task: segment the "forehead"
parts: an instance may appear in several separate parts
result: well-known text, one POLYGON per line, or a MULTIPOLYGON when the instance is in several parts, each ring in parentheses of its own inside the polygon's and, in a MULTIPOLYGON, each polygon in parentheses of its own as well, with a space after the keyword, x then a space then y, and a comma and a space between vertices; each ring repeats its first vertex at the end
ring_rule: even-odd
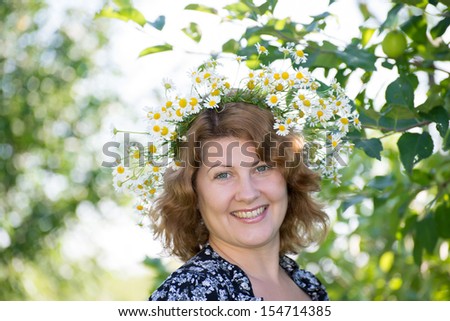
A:
POLYGON ((205 141, 201 146, 201 152, 202 164, 207 167, 210 167, 217 164, 229 166, 242 166, 243 163, 247 163, 251 164, 260 159, 256 151, 255 142, 240 139, 232 137, 226 137, 228 138, 223 138, 205 141))

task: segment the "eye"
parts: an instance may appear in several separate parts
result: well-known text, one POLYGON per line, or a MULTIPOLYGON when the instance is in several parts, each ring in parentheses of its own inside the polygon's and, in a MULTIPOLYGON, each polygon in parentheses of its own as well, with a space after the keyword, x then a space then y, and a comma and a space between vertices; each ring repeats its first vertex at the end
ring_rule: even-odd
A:
POLYGON ((222 172, 217 174, 214 176, 214 180, 215 179, 223 180, 226 179, 230 177, 230 173, 226 172, 222 172))
POLYGON ((259 173, 263 173, 271 169, 271 167, 265 164, 264 165, 260 165, 255 168, 255 171, 259 173))

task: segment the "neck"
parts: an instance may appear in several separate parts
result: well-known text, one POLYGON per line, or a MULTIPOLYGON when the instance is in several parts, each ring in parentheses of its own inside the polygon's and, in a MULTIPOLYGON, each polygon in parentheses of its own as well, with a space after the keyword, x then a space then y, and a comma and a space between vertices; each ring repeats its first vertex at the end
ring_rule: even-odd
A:
POLYGON ((268 279, 277 280, 280 276, 281 268, 279 265, 279 241, 256 248, 249 248, 233 246, 233 245, 216 240, 210 240, 209 243, 216 252, 229 262, 238 266, 252 279, 266 280, 268 279))

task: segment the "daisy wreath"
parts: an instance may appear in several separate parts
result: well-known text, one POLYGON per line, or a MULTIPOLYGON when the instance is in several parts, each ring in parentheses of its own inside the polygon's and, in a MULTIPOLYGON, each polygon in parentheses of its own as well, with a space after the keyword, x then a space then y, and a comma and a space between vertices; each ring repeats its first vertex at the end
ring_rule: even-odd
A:
MULTIPOLYGON (((151 206, 153 198, 162 192, 164 174, 167 168, 177 169, 181 165, 177 160, 177 149, 180 143, 186 139, 185 135, 197 114, 205 108, 216 109, 220 106, 230 102, 246 102, 271 111, 275 118, 274 128, 278 135, 286 135, 291 132, 308 137, 307 141, 308 153, 308 165, 319 171, 324 178, 331 178, 335 183, 340 184, 338 169, 342 166, 335 157, 329 157, 336 147, 341 151, 350 150, 353 146, 345 138, 351 126, 360 129, 360 123, 357 112, 352 107, 350 101, 337 81, 333 80, 329 86, 315 79, 307 69, 299 66, 308 59, 301 46, 291 43, 279 49, 284 55, 280 69, 272 64, 268 66, 262 66, 257 70, 248 69, 247 74, 236 86, 219 72, 220 63, 216 60, 209 60, 188 74, 193 84, 189 94, 178 94, 171 80, 164 80, 165 102, 158 107, 147 109, 148 130, 145 134, 151 143, 144 149, 133 146, 127 146, 127 159, 118 160, 114 172, 113 185, 118 190, 129 190, 139 197, 136 209, 145 214, 151 206)), ((269 51, 264 46, 256 44, 258 55, 268 55, 269 51)), ((236 63, 241 66, 246 57, 235 56, 236 63)), ((124 132, 114 129, 115 133, 124 132)))

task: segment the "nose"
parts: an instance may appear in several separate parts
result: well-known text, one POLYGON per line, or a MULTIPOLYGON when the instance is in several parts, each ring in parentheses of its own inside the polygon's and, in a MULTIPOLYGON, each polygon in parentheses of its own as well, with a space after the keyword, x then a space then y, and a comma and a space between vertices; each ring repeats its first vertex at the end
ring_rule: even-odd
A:
POLYGON ((240 176, 235 197, 236 201, 243 202, 249 204, 253 202, 255 200, 260 196, 260 190, 259 190, 257 182, 253 179, 251 175, 243 175, 245 176, 240 176))

